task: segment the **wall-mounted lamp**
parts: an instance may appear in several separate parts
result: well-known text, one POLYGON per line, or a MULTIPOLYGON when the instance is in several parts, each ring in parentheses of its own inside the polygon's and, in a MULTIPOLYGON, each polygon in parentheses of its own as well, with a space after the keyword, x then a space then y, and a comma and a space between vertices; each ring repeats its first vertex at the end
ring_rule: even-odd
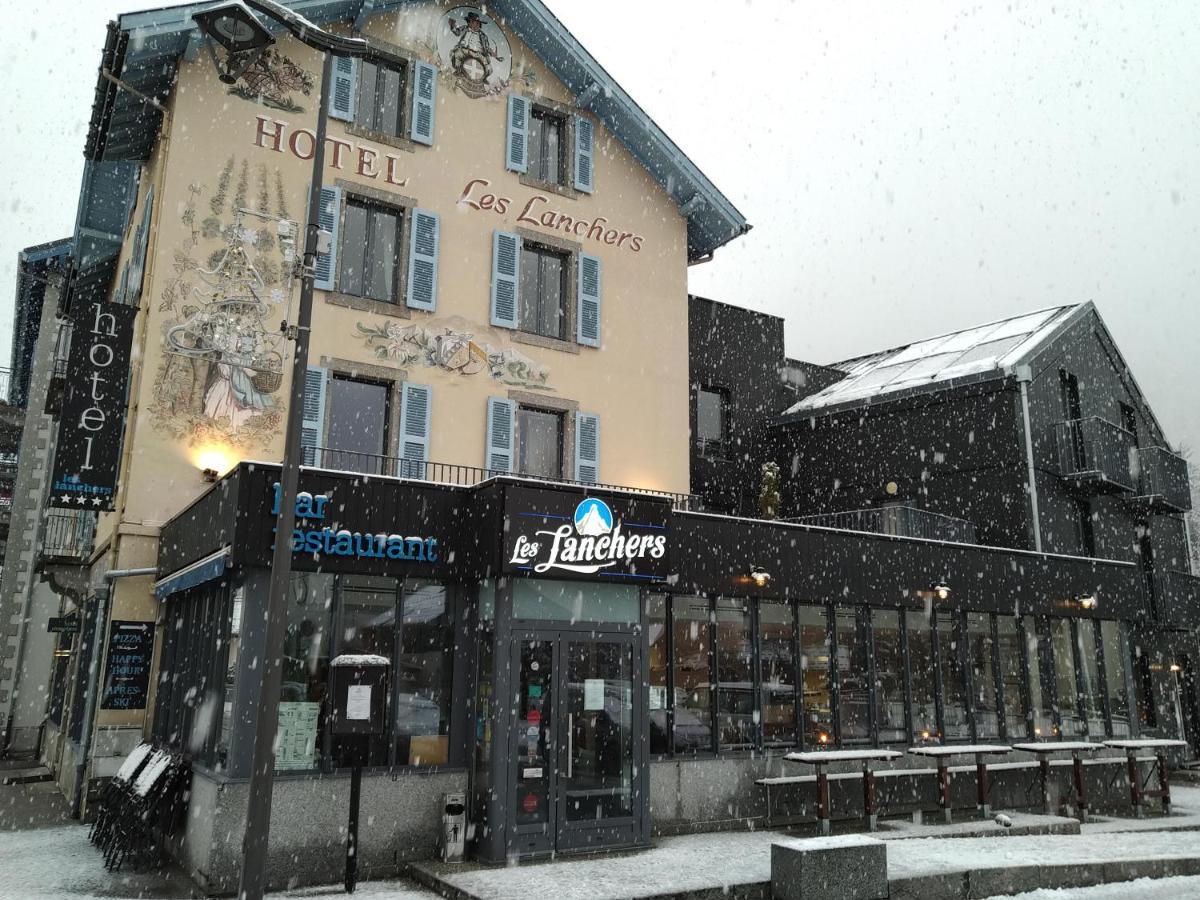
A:
POLYGON ((950 586, 944 583, 936 583, 930 586, 930 592, 934 599, 941 601, 945 601, 949 599, 952 593, 950 586))
POLYGON ((219 478, 219 474, 217 470, 213 468, 204 468, 201 473, 203 481, 207 483, 215 483, 219 478))
POLYGON ((1172 663, 1169 668, 1171 672, 1176 673, 1182 671, 1182 667, 1177 663, 1172 663))
POLYGON ((756 586, 762 588, 767 586, 770 583, 772 575, 764 569, 758 566, 752 565, 749 572, 749 576, 756 586))
POLYGON ((1075 598, 1080 609, 1085 610, 1095 610, 1098 606, 1098 600, 1096 596, 1092 595, 1086 595, 1075 598))

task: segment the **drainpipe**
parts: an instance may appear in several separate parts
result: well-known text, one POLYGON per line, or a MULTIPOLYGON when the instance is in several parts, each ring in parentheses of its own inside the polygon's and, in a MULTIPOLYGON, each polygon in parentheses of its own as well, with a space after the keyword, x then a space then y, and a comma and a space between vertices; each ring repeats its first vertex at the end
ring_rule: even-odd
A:
POLYGON ((111 582, 120 578, 157 575, 156 567, 111 570, 105 573, 106 586, 97 594, 98 605, 93 636, 93 648, 90 660, 83 718, 82 743, 80 755, 76 767, 75 787, 72 805, 72 818, 81 819, 86 785, 86 771, 92 744, 96 702, 101 664, 101 639, 104 635, 112 591, 111 582))
POLYGON ((1019 365, 1015 371, 1019 387, 1024 431, 1024 438, 1031 517, 1033 526, 1034 545, 1037 552, 1042 552, 1042 545, 1039 506, 1028 394, 1028 386, 1032 379, 1031 368, 1027 365, 1019 365))

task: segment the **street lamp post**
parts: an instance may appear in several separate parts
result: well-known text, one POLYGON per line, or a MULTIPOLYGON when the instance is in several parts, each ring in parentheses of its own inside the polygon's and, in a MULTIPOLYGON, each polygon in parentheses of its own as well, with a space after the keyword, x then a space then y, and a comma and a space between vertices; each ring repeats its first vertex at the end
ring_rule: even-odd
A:
POLYGON ((307 45, 323 52, 323 64, 305 237, 298 313, 288 330, 295 343, 291 384, 287 410, 278 509, 265 624, 265 649, 255 719, 255 736, 239 888, 240 900, 262 900, 264 895, 274 773, 274 743, 277 729, 287 591, 289 587, 296 498, 301 457, 302 410, 308 361, 315 267, 320 243, 330 238, 319 231, 319 219, 333 56, 367 57, 368 42, 327 32, 273 0, 234 0, 212 6, 193 17, 206 38, 220 79, 233 82, 273 40, 253 11, 273 19, 307 45), (219 61, 214 44, 225 50, 225 65, 219 61))

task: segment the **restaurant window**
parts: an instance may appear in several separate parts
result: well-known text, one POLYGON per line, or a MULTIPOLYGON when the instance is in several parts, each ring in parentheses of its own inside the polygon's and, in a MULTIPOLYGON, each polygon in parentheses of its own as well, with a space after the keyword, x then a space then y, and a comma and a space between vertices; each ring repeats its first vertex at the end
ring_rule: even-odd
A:
POLYGON ((838 608, 835 612, 839 720, 841 741, 849 745, 870 742, 870 661, 858 611, 851 608, 838 608))
POLYGON ((453 615, 449 592, 444 584, 423 580, 411 580, 406 583, 402 603, 400 649, 393 672, 394 680, 396 747, 395 762, 399 765, 446 765, 449 761, 449 725, 452 699, 454 638, 453 615))
POLYGON ((1104 658, 1104 682, 1112 737, 1119 739, 1131 736, 1129 685, 1131 681, 1129 649, 1121 622, 1105 620, 1100 623, 1101 636, 1104 658))
POLYGON ((717 675, 717 712, 719 745, 720 749, 735 749, 753 746, 756 742, 756 729, 752 634, 749 602, 741 599, 717 598, 715 610, 715 652, 717 675))
POLYGON ((728 395, 723 389, 709 387, 701 387, 697 389, 696 424, 696 441, 702 452, 711 451, 718 454, 723 449, 727 434, 727 417, 728 395))
POLYGON ((564 418, 563 413, 521 405, 516 411, 516 429, 517 449, 516 470, 518 474, 555 479, 563 477, 563 452, 564 418))
POLYGON ((972 734, 967 710, 963 647, 960 639, 959 614, 948 611, 941 611, 937 615, 938 655, 940 674, 943 715, 943 733, 946 740, 969 739, 972 734))
POLYGON ((830 686, 831 653, 828 615, 825 607, 802 605, 798 609, 798 618, 801 655, 802 710, 804 721, 803 739, 807 747, 820 747, 833 741, 833 714, 830 686))
POLYGON ((650 753, 663 754, 669 752, 670 711, 668 707, 668 671, 670 656, 667 614, 668 598, 660 594, 650 594, 646 600, 646 618, 649 650, 647 670, 647 676, 649 687, 648 702, 650 733, 650 753))
POLYGON ((905 670, 902 647, 899 610, 872 610, 872 621, 874 645, 876 718, 879 744, 907 741, 908 734, 905 713, 905 670))
POLYGON ((221 701, 221 725, 216 750, 216 767, 223 770, 228 768, 230 746, 236 697, 237 675, 240 655, 241 629, 244 610, 245 591, 243 586, 238 586, 233 592, 228 608, 229 620, 226 647, 221 675, 223 679, 223 691, 221 701))
POLYGON ((533 178, 548 184, 562 185, 566 183, 565 151, 567 130, 565 118, 543 107, 533 106, 530 116, 528 140, 529 150, 529 165, 528 174, 533 178))
POLYGON ((326 403, 328 424, 326 443, 329 450, 323 456, 324 464, 329 468, 376 474, 384 473, 389 440, 388 429, 390 390, 387 385, 335 374, 330 380, 326 403))
POLYGON ((330 628, 332 620, 335 578, 332 574, 293 572, 289 589, 283 647, 275 759, 275 771, 299 771, 316 769, 325 755, 323 740, 327 711, 325 707, 330 656, 330 628))
POLYGON ((972 695, 972 702, 977 740, 995 739, 999 737, 999 703, 995 662, 996 658, 996 648, 992 632, 992 618, 989 614, 972 612, 966 614, 966 629, 967 651, 970 668, 972 695))
POLYGON ((930 615, 920 611, 908 611, 905 615, 906 632, 911 689, 912 717, 912 737, 915 742, 925 742, 938 739, 939 735, 936 716, 935 695, 935 676, 930 615))
POLYGON ((797 705, 795 648, 796 636, 792 604, 783 601, 763 600, 759 602, 759 642, 763 744, 794 744, 797 739, 797 705))
POLYGON ((520 267, 519 307, 517 329, 522 332, 560 340, 566 337, 568 292, 567 281, 569 266, 568 254, 536 244, 524 242, 520 267))
POLYGON ((1054 665, 1057 707, 1061 734, 1065 737, 1076 737, 1086 734, 1084 721, 1079 712, 1079 698, 1076 671, 1075 649, 1070 619, 1058 618, 1049 620, 1054 665))
POLYGON ((344 294, 391 303, 396 302, 399 296, 400 280, 401 242, 404 214, 399 208, 354 197, 346 199, 340 235, 338 291, 344 294))
POLYGON ((1104 737, 1106 733, 1104 718, 1099 667, 1097 633, 1098 622, 1080 619, 1075 622, 1077 660, 1080 689, 1080 707, 1083 713, 1088 735, 1094 738, 1104 737))
POLYGON ((1028 681, 1033 737, 1039 739, 1047 739, 1055 736, 1057 732, 1051 705, 1053 693, 1053 675, 1047 638, 1041 634, 1037 620, 1032 616, 1023 616, 1022 624, 1029 677, 1028 681))
POLYGON ((1028 737, 1029 726, 1025 711, 1024 690, 1024 667, 1021 643, 1023 639, 1018 620, 1010 616, 997 616, 997 645, 1004 717, 1005 739, 1014 740, 1028 737))
POLYGON ((674 751, 678 753, 712 751, 712 686, 710 629, 711 617, 709 601, 700 597, 674 598, 672 606, 673 683, 674 687, 673 712, 674 751))
POLYGON ((363 128, 393 137, 403 135, 402 123, 404 109, 405 79, 404 66, 376 63, 364 59, 358 61, 359 83, 354 122, 363 128))
POLYGON ((1135 647, 1136 699, 1140 727, 1144 730, 1155 730, 1158 726, 1158 718, 1154 694, 1153 677, 1151 662, 1147 653, 1140 647, 1135 647))

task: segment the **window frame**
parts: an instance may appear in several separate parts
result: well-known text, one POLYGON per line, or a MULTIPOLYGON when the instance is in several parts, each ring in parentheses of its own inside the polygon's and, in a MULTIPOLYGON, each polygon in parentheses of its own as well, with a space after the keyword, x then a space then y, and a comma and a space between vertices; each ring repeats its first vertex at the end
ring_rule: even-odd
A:
POLYGON ((578 266, 578 259, 571 251, 540 241, 522 237, 521 249, 520 280, 518 287, 517 326, 513 331, 531 339, 564 343, 574 343, 572 337, 575 317, 571 308, 577 301, 577 291, 572 289, 571 283, 578 266), (536 284, 538 289, 538 314, 535 318, 541 318, 543 304, 541 291, 543 284, 540 262, 543 258, 553 256, 561 261, 559 312, 559 334, 552 335, 533 330, 528 330, 522 320, 527 296, 524 283, 528 260, 527 254, 536 254, 539 264, 539 271, 536 284))
POLYGON ((326 386, 325 420, 322 424, 322 455, 324 464, 339 468, 328 459, 338 453, 350 454, 360 457, 369 456, 365 452, 331 447, 333 417, 332 386, 335 381, 348 381, 380 387, 384 389, 384 414, 381 418, 384 431, 378 471, 368 472, 364 470, 363 474, 387 475, 398 457, 397 443, 398 439, 399 392, 403 383, 392 379, 376 376, 370 371, 364 372, 362 367, 342 365, 329 369, 326 386))
POLYGON ((414 88, 410 60, 389 56, 376 57, 370 60, 362 59, 358 61, 355 89, 356 95, 354 119, 346 124, 360 131, 366 136, 382 137, 393 141, 406 139, 406 129, 411 122, 414 88), (369 107, 377 114, 381 106, 378 71, 383 70, 395 72, 399 75, 399 90, 396 128, 395 132, 379 127, 377 117, 370 123, 357 121, 364 106, 364 70, 367 65, 374 66, 376 74, 372 92, 373 102, 369 107))
POLYGON ((396 202, 382 200, 376 197, 349 190, 344 190, 340 215, 339 242, 335 283, 335 292, 353 301, 364 303, 385 304, 398 307, 403 306, 406 285, 407 247, 411 231, 411 207, 406 207, 396 202), (366 233, 362 246, 362 258, 354 261, 362 263, 364 290, 366 289, 367 272, 374 270, 373 254, 378 252, 374 246, 377 215, 390 215, 395 217, 397 223, 396 238, 396 251, 394 255, 393 289, 391 298, 382 298, 350 292, 347 288, 344 275, 346 264, 351 255, 348 246, 347 214, 351 207, 367 209, 366 233))
POLYGON ((695 431, 692 442, 699 450, 701 456, 721 459, 725 458, 730 432, 730 393, 728 389, 706 382, 698 382, 695 388, 695 431), (721 433, 719 438, 705 438, 700 432, 701 419, 700 412, 700 398, 702 394, 714 395, 718 399, 720 418, 720 429, 721 433))
MULTIPOLYGON (((522 185, 542 190, 570 199, 590 196, 574 187, 576 173, 575 169, 576 117, 584 114, 582 110, 544 98, 525 97, 529 107, 529 120, 530 126, 535 116, 556 118, 561 121, 560 140, 560 153, 561 183, 544 180, 535 173, 531 154, 527 153, 528 164, 526 172, 516 173, 522 185)), ((528 137, 533 128, 526 128, 528 146, 532 149, 528 137)))
POLYGON ((567 427, 568 411, 528 402, 518 402, 514 415, 514 438, 513 475, 523 475, 521 463, 524 453, 524 430, 522 424, 522 413, 534 413, 553 416, 557 419, 558 427, 557 444, 558 454, 558 475, 552 477, 556 480, 568 479, 567 470, 567 427))

